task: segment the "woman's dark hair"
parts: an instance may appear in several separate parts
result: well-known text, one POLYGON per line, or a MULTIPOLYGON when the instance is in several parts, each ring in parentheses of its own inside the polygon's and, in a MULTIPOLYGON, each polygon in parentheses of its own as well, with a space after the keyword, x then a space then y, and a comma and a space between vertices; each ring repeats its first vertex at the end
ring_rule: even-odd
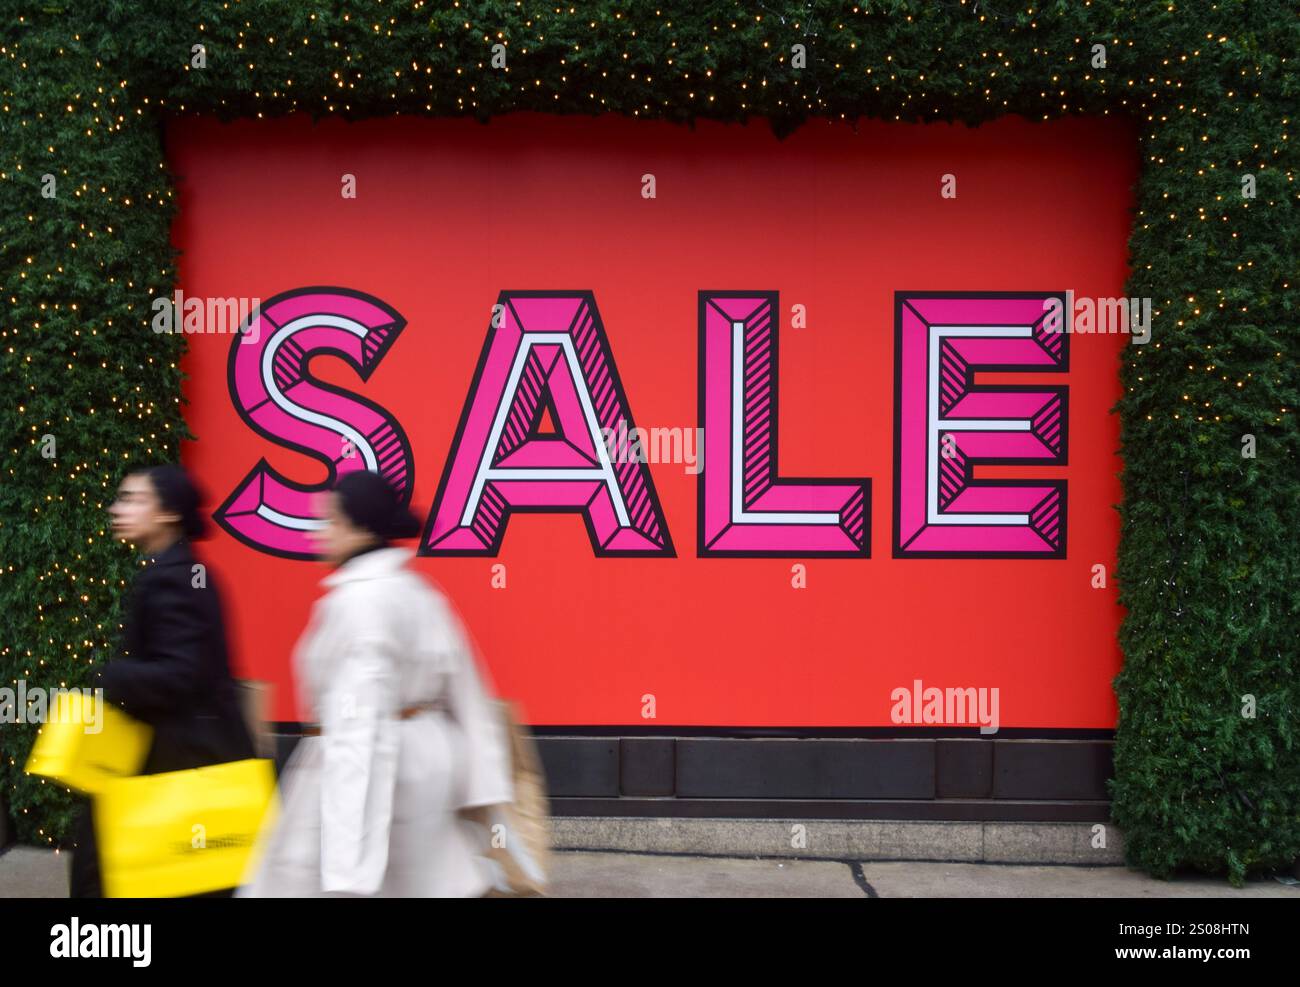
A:
POLYGON ((143 469, 139 472, 148 477, 156 492, 163 510, 180 516, 180 525, 185 536, 191 540, 203 537, 209 528, 200 508, 203 498, 201 493, 185 471, 178 465, 166 464, 143 469))
POLYGON ((374 472, 359 470, 348 473, 338 480, 334 488, 344 513, 353 524, 376 535, 382 542, 416 536, 420 530, 420 522, 402 501, 397 492, 385 478, 374 472))

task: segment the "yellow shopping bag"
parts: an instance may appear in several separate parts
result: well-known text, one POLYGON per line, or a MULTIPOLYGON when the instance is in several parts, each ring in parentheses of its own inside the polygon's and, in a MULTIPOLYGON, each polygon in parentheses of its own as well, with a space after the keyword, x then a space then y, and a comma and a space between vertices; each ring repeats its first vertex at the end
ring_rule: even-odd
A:
POLYGON ((165 897, 198 894, 239 886, 252 865, 260 830, 273 822, 277 809, 275 767, 270 759, 251 759, 191 769, 113 780, 97 794, 93 805, 103 887, 106 897, 165 897))
POLYGON ((136 774, 143 765, 151 743, 152 728, 134 719, 112 704, 100 701, 93 695, 75 689, 58 693, 49 713, 49 719, 40 730, 25 769, 28 773, 50 778, 87 794, 96 794, 111 778, 136 774))

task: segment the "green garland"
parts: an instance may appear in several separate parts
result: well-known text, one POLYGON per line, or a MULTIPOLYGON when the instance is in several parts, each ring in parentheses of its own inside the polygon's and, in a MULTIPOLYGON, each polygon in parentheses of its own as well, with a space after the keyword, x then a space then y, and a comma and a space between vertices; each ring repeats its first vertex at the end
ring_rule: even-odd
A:
MULTIPOLYGON (((1296 181, 1300 21, 1291 2, 948 2, 915 3, 533 2, 83 2, 6 6, 0 22, 0 250, 3 472, 0 476, 0 684, 76 685, 113 647, 118 600, 132 561, 107 536, 103 512, 126 464, 175 457, 184 429, 177 360, 183 339, 149 330, 150 295, 171 292, 176 272, 168 235, 175 201, 160 141, 160 117, 171 112, 270 117, 296 111, 353 118, 390 114, 615 113, 670 120, 767 118, 782 135, 810 116, 979 123, 1010 112, 1041 120, 1069 113, 1125 113, 1137 120, 1142 164, 1127 294, 1153 298, 1154 342, 1125 348, 1120 371, 1124 496, 1118 579, 1124 608, 1113 809, 1131 863, 1163 877, 1185 865, 1242 880, 1300 856, 1300 590, 1300 458, 1296 280, 1300 275, 1300 187, 1296 181), (506 46, 507 68, 491 64, 496 43, 506 46), (1255 458, 1243 456, 1243 435, 1254 436, 1255 458), (804 45, 806 66, 796 67, 791 46, 804 45), (1255 198, 1243 196, 1243 176, 1255 179, 1255 198), (201 43, 205 67, 190 64, 201 43)), ((35 728, 0 726, 0 780, 21 840, 54 844, 68 831, 68 792, 21 773, 35 728)))

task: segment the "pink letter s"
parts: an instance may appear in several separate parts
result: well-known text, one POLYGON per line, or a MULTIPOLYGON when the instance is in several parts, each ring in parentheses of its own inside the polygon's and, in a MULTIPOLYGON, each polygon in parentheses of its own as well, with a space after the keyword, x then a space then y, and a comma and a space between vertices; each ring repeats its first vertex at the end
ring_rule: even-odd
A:
POLYGON ((413 488, 414 471, 410 446, 398 423, 381 407, 313 378, 307 370, 311 356, 331 352, 350 363, 364 382, 405 327, 405 320, 386 304, 364 293, 338 288, 316 287, 293 290, 273 297, 249 318, 260 321, 257 332, 239 336, 232 343, 228 367, 228 386, 236 409, 254 431, 278 444, 304 452, 328 466, 329 478, 317 487, 289 482, 262 459, 214 514, 216 521, 237 539, 262 552, 287 558, 316 559, 307 533, 324 524, 312 508, 312 496, 331 487, 339 474, 364 469, 384 474, 408 502, 413 488))

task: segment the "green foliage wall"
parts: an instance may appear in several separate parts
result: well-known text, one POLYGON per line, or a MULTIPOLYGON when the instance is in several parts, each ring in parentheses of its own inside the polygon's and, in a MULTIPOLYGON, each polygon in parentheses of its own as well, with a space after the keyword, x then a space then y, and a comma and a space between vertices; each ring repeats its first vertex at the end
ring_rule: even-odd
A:
MULTIPOLYGON (((1184 865, 1241 877, 1293 861, 1300 852, 1300 665, 1297 311, 1300 241, 1296 116, 1300 109, 1300 18, 1291 2, 906 3, 536 2, 54 2, 0 3, 0 539, 0 684, 74 685, 110 653, 130 557, 107 539, 103 510, 126 463, 175 457, 184 429, 176 361, 183 338, 151 332, 150 296, 170 292, 176 270, 168 236, 174 200, 159 133, 167 114, 271 117, 296 111, 353 118, 387 114, 614 113, 673 120, 766 118, 783 135, 809 116, 979 123, 1010 112, 1041 120, 1069 113, 1126 113, 1138 122, 1143 169, 1132 236, 1129 294, 1153 299, 1153 342, 1125 348, 1120 372, 1124 498, 1118 579, 1125 610, 1113 806, 1133 863, 1163 876, 1184 865), (493 66, 494 44, 504 45, 506 66, 493 66), (1254 436, 1254 458, 1243 456, 1245 435, 1254 436)), ((54 844, 67 831, 69 795, 21 772, 34 728, 0 726, 0 782, 23 841, 54 844)))

